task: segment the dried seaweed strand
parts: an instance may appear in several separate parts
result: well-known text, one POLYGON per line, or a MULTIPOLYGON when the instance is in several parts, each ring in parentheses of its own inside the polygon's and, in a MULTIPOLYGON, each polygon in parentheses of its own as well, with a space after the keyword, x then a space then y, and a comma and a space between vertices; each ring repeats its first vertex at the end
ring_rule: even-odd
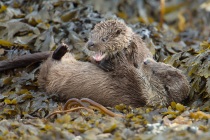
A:
POLYGON ((86 98, 82 98, 80 101, 89 103, 91 105, 95 107, 104 113, 110 115, 108 116, 117 117, 123 117, 123 115, 114 113, 106 108, 100 104, 90 99, 86 98))
POLYGON ((77 108, 73 108, 68 110, 57 111, 53 112, 45 117, 45 119, 47 119, 52 116, 58 114, 66 113, 71 112, 82 109, 86 109, 88 112, 92 113, 94 112, 90 109, 85 107, 75 107, 77 108))
POLYGON ((84 107, 88 108, 87 107, 87 106, 80 101, 80 100, 76 98, 72 98, 68 100, 65 104, 63 108, 63 110, 66 110, 71 107, 77 105, 84 107))
POLYGON ((56 111, 52 113, 45 117, 45 119, 47 119, 52 116, 58 114, 66 113, 74 111, 81 109, 85 109, 89 112, 94 113, 93 108, 96 109, 97 109, 110 116, 115 117, 123 117, 123 115, 119 114, 117 114, 109 110, 100 104, 92 100, 87 98, 83 98, 80 100, 76 98, 72 98, 68 100, 65 104, 63 108, 64 109, 60 111, 56 111), (85 102, 90 104, 92 106, 87 106, 81 102, 85 102), (75 107, 75 106, 76 105, 80 107, 76 107, 75 107), (71 108, 70 110, 67 108, 71 108), (74 107, 76 108, 73 108, 70 107, 74 107))

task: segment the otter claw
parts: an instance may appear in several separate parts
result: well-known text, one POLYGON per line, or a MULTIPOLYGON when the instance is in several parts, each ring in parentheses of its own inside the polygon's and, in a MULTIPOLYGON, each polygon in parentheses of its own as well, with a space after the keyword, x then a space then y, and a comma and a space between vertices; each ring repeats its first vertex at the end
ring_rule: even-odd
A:
POLYGON ((55 60, 60 60, 65 54, 68 50, 68 45, 67 45, 63 43, 53 52, 52 58, 55 60))

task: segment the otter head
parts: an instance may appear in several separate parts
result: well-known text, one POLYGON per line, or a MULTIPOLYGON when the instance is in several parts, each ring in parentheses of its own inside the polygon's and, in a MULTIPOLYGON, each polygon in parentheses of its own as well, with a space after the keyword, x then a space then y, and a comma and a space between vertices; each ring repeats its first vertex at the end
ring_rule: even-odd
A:
POLYGON ((102 61, 102 60, 114 55, 118 52, 121 51, 129 46, 130 42, 132 39, 132 35, 134 34, 131 28, 129 27, 124 23, 118 20, 108 20, 99 23, 95 25, 94 29, 91 32, 89 37, 89 41, 86 43, 86 47, 91 51, 93 51, 93 52, 92 56, 94 60, 98 62, 102 61))
POLYGON ((150 58, 146 58, 143 63, 141 69, 142 67, 143 72, 147 77, 148 78, 152 88, 161 98, 165 98, 168 103, 166 104, 171 104, 169 103, 173 101, 177 102, 180 102, 187 98, 188 97, 190 88, 189 87, 189 83, 185 75, 178 69, 171 66, 170 65, 159 62, 157 62, 154 60, 150 58))

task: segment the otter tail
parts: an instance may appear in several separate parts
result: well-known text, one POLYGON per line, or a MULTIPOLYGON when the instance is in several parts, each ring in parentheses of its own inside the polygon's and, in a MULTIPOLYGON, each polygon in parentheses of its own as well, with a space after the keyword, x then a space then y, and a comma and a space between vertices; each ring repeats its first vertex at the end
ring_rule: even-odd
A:
POLYGON ((6 60, 0 61, 0 72, 11 69, 22 67, 24 67, 37 62, 40 62, 46 59, 50 56, 51 52, 49 51, 45 52, 40 52, 32 54, 28 54, 26 55, 20 56, 12 60, 6 60))

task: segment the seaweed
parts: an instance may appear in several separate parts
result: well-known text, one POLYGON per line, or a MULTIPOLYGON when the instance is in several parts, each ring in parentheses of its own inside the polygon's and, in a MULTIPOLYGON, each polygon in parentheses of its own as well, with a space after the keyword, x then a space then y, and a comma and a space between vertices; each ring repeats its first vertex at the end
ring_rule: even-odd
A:
POLYGON ((113 113, 124 117, 115 117, 107 115, 105 110, 95 109, 94 104, 86 105, 81 107, 75 106, 75 102, 64 104, 53 99, 58 97, 48 96, 38 88, 37 79, 40 63, 36 63, 30 64, 26 67, 7 70, 0 73, 0 139, 99 139, 210 139, 210 115, 210 42, 209 38, 210 34, 210 21, 209 6, 210 2, 208 0, 192 1, 182 1, 178 0, 170 1, 158 1, 134 0, 130 1, 122 0, 115 1, 95 0, 86 1, 82 0, 76 0, 66 1, 62 0, 36 1, 12 0, 2 0, 0 3, 0 58, 1 62, 5 60, 15 60, 19 56, 28 55, 38 52, 54 51, 60 43, 66 43, 70 48, 70 52, 75 54, 77 60, 87 61, 87 51, 83 46, 88 39, 88 35, 96 23, 108 19, 120 19, 125 21, 135 32, 141 36, 153 54, 156 60, 170 64, 182 70, 184 74, 188 77, 191 87, 190 97, 184 104, 172 102, 170 106, 166 107, 158 106, 153 108, 149 107, 145 107, 135 108, 121 104, 113 108, 105 108, 113 113))

